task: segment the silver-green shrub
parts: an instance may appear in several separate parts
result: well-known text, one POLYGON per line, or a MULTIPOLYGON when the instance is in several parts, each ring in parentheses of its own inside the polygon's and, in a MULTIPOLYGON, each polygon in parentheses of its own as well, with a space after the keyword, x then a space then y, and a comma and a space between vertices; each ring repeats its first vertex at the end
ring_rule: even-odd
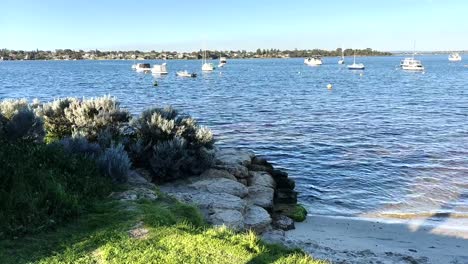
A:
POLYGON ((73 138, 70 137, 64 138, 59 141, 56 142, 61 145, 66 152, 75 154, 79 154, 84 155, 91 158, 96 158, 101 154, 102 150, 99 144, 89 142, 86 138, 80 137, 73 138))
POLYGON ((45 133, 44 131, 42 119, 35 115, 34 111, 30 107, 27 100, 23 99, 9 99, 0 101, 0 137, 9 140, 19 140, 42 141, 45 133))
POLYGON ((136 138, 127 148, 136 165, 145 166, 151 170, 154 176, 154 181, 168 181, 187 176, 198 174, 212 165, 213 161, 212 149, 214 142, 213 135, 209 129, 199 126, 196 120, 186 115, 180 115, 176 110, 170 108, 154 108, 143 112, 140 117, 132 121, 132 125, 137 129, 136 138))
POLYGON ((103 97, 72 101, 68 107, 64 110, 65 116, 72 124, 71 131, 73 136, 81 136, 86 138, 91 141, 97 141, 100 133, 106 130, 110 132, 113 136, 118 137, 119 135, 119 130, 120 126, 127 123, 130 119, 130 115, 127 111, 120 108, 120 105, 114 97, 105 96, 103 97))
POLYGON ((6 99, 2 101, 0 101, 0 114, 1 114, 7 119, 11 119, 14 115, 23 110, 27 110, 30 109, 30 108, 26 99, 6 99))
POLYGON ((124 149, 123 145, 117 145, 119 146, 108 148, 106 149, 97 160, 98 166, 102 173, 108 177, 113 181, 117 183, 123 183, 127 181, 128 177, 128 173, 131 167, 131 163, 126 151, 124 149))
POLYGON ((46 132, 46 142, 52 142, 64 138, 72 136, 72 123, 65 115, 65 110, 69 107, 72 102, 76 102, 78 100, 75 98, 65 98, 63 99, 58 99, 51 102, 43 104, 38 106, 36 112, 40 116, 44 119, 44 124, 46 132))

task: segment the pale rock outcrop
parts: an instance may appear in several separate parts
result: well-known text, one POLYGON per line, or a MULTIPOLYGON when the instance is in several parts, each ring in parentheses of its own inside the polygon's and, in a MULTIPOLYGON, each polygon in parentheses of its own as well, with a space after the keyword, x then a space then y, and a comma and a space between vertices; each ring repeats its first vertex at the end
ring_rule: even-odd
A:
POLYGON ((275 181, 271 175, 265 172, 259 171, 250 171, 251 178, 250 185, 255 186, 263 186, 271 188, 275 188, 277 186, 276 185, 275 181))
POLYGON ((253 157, 255 156, 253 152, 244 150, 228 149, 220 149, 216 151, 215 155, 217 164, 237 164, 241 165, 246 166, 250 165, 253 157))
POLYGON ((254 206, 250 206, 246 213, 244 217, 245 228, 254 230, 257 232, 261 233, 267 229, 268 229, 270 225, 272 220, 268 212, 264 209, 258 206, 252 205, 254 206))
POLYGON ((268 209, 273 208, 274 191, 275 190, 269 187, 259 185, 249 186, 248 189, 249 193, 248 198, 249 202, 260 207, 268 209))
POLYGON ((220 226, 224 225, 231 228, 236 230, 240 230, 244 229, 245 225, 244 224, 244 218, 243 214, 239 211, 235 210, 221 210, 215 209, 213 214, 209 215, 208 219, 209 220, 207 221, 216 226, 220 226))
POLYGON ((211 179, 224 178, 232 180, 237 180, 235 176, 224 170, 213 169, 209 169, 205 171, 200 175, 201 180, 202 179, 211 179))
POLYGON ((211 179, 201 180, 193 183, 189 186, 197 190, 202 191, 206 191, 210 193, 221 193, 230 194, 242 198, 248 194, 248 190, 246 186, 241 183, 237 181, 232 180, 223 178, 218 178, 216 179, 211 179))

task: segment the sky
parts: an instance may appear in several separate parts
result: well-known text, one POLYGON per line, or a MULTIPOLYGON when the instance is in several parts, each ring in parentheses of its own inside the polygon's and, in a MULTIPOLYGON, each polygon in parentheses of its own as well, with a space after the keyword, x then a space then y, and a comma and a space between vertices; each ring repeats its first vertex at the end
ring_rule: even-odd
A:
POLYGON ((217 0, 182 0, 172 1, 150 0, 127 1, 119 0, 0 0, 0 48, 20 50, 88 49, 113 50, 149 50, 194 51, 202 48, 222 50, 255 50, 259 48, 292 49, 335 49, 342 46, 346 48, 370 48, 387 51, 412 50, 415 42, 417 50, 468 50, 468 0, 460 0, 290 0, 286 1, 246 0, 229 1, 217 0))

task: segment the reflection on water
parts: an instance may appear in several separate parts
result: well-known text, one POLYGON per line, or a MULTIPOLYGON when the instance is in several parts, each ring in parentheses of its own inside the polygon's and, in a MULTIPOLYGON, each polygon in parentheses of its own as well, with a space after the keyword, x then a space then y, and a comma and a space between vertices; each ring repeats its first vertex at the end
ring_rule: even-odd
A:
POLYGON ((468 71, 461 63, 448 63, 446 56, 421 57, 426 69, 425 74, 404 72, 396 68, 401 57, 361 58, 366 67, 364 74, 356 73, 338 65, 336 58, 325 58, 325 64, 319 67, 306 67, 300 59, 244 60, 230 60, 224 68, 201 74, 201 61, 167 61, 170 73, 167 77, 135 73, 130 68, 132 61, 0 62, 0 98, 13 97, 39 98, 45 100, 58 97, 71 96, 88 97, 109 94, 116 96, 135 114, 152 105, 172 105, 198 118, 213 129, 220 145, 250 148, 266 156, 279 166, 285 168, 296 179, 301 201, 308 205, 313 214, 418 217, 437 213, 464 218, 468 212, 468 120, 468 71), (198 77, 183 79, 175 76, 175 70, 198 72, 198 77), (333 90, 326 89, 329 83, 333 85, 333 90), (158 80, 158 88, 151 85, 158 80))

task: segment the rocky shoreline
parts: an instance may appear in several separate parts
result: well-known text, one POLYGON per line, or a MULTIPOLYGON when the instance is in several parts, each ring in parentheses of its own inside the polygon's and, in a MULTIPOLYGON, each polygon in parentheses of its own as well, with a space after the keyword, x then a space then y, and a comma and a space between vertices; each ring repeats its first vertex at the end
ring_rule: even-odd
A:
MULTIPOLYGON (((226 226, 238 231, 252 230, 259 234, 295 229, 294 221, 304 221, 306 212, 297 202, 297 194, 294 181, 288 177, 286 172, 276 169, 266 160, 249 151, 230 149, 215 149, 215 165, 202 173, 185 179, 159 185, 160 192, 174 197, 182 202, 192 204, 199 208, 207 222, 215 226, 226 226)), ((128 183, 131 187, 124 192, 112 193, 113 197, 118 200, 135 200, 142 199, 155 200, 158 196, 155 190, 156 185, 150 182, 148 172, 140 170, 130 172, 128 183)))

